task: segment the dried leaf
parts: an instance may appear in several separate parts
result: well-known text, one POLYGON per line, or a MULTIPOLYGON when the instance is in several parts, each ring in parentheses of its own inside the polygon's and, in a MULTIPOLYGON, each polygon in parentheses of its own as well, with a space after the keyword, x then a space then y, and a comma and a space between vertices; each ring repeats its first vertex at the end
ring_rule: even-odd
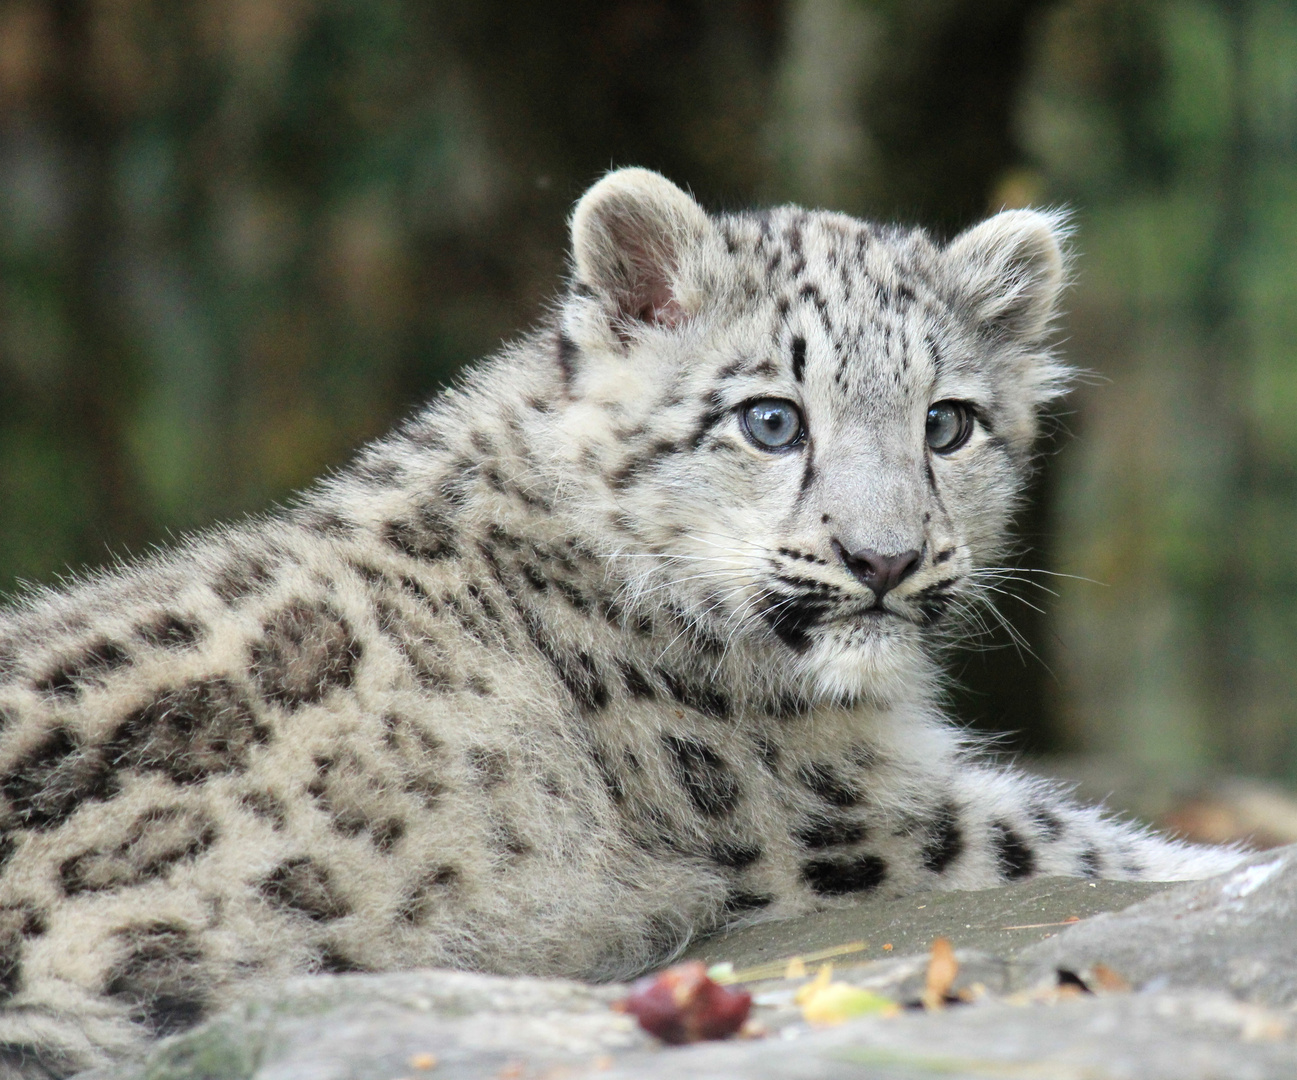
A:
POLYGON ((1132 989, 1130 983, 1118 973, 1103 963, 1095 963, 1091 969, 1091 984, 1096 988, 1102 991, 1112 993, 1119 993, 1128 992, 1132 989))
POLYGON ((899 1012, 899 1007, 891 1000, 866 990, 841 982, 833 982, 802 1004, 803 1017, 808 1023, 819 1026, 828 1026, 841 1023, 850 1018, 866 1015, 893 1015, 899 1012))
POLYGON ((751 1006, 751 995, 745 991, 726 988, 709 978, 704 964, 694 961, 675 966, 635 984, 630 995, 613 1006, 619 1011, 634 1015, 643 1029, 673 1045, 727 1037, 738 1031, 747 1019, 751 1006))
POLYGON ((959 969, 950 941, 943 937, 935 939, 932 945, 925 981, 925 987, 921 1000, 926 1009, 935 1011, 944 1008, 959 969))

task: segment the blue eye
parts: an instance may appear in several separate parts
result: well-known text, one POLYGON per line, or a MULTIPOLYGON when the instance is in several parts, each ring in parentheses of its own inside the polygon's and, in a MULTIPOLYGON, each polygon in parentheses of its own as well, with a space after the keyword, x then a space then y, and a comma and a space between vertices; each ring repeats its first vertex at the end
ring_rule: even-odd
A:
POLYGON ((742 425, 746 436, 761 449, 776 450, 788 448, 800 442, 804 434, 804 424, 800 410, 793 402, 782 399, 760 399, 743 405, 741 415, 742 425))
POLYGON ((936 402, 928 410, 926 422, 926 437, 928 445, 935 453, 948 454, 962 447, 973 431, 973 413, 966 403, 952 400, 936 402))

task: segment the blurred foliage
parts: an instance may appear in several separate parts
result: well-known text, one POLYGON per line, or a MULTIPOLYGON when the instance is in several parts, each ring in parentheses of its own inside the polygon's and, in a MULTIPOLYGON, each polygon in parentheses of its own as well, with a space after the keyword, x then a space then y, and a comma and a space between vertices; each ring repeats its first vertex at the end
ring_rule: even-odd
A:
POLYGON ((1059 461, 1057 566, 1104 582, 1103 588, 1068 580, 1056 612, 1062 685, 1057 712, 1076 742, 1186 774, 1217 766, 1297 778, 1297 412, 1297 28, 1297 7, 1273 0, 1185 0, 1151 3, 1074 1, 1057 7, 1042 26, 1021 106, 1021 131, 1049 197, 1076 206, 1081 272, 1072 303, 1070 358, 1106 378, 1089 380, 1074 402, 1077 439, 1059 461))
MULTIPOLYGON (((612 164, 657 167, 719 208, 788 199, 927 224, 944 236, 999 206, 1065 202, 1076 209, 1079 268, 1067 352, 1089 371, 1064 423, 1083 440, 1057 439, 1022 527, 1024 573, 1046 567, 1103 581, 1105 588, 1068 578, 1042 612, 1010 598, 1003 609, 1039 660, 1021 657, 1003 632, 956 660, 960 714, 991 729, 1015 728, 1019 746, 1093 746, 1187 772, 1215 763, 1297 776, 1293 679, 1297 561, 1297 302, 1297 10, 1275 0, 573 0, 536 6, 505 0, 5 0, 0 5, 0 593, 143 548, 211 520, 265 507, 346 458, 471 360, 541 318, 564 273, 565 216, 582 188, 612 164)), ((1022 600, 1051 599, 1025 584, 1022 600)))

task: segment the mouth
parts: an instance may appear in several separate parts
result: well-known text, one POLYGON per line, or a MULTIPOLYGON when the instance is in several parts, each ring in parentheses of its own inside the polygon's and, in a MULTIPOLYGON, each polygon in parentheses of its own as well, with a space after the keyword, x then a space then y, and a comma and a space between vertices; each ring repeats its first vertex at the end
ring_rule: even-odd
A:
POLYGON ((868 625, 875 626, 893 621, 897 621, 905 623, 913 623, 914 619, 907 614, 890 609, 875 601, 871 606, 852 612, 845 621, 855 621, 868 625))

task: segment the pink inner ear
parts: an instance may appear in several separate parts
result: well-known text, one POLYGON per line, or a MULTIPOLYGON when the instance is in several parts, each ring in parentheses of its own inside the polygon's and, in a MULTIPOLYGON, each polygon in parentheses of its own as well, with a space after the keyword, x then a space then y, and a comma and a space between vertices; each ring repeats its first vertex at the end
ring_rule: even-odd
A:
POLYGON ((656 287, 650 290, 650 294, 636 316, 639 320, 648 324, 675 328, 685 319, 685 311, 665 284, 659 282, 656 287))
POLYGON ((627 260, 625 290, 620 303, 623 316, 651 325, 675 328, 685 319, 685 311, 673 294, 669 280, 672 270, 670 253, 661 246, 645 243, 642 238, 623 237, 622 248, 627 260))

